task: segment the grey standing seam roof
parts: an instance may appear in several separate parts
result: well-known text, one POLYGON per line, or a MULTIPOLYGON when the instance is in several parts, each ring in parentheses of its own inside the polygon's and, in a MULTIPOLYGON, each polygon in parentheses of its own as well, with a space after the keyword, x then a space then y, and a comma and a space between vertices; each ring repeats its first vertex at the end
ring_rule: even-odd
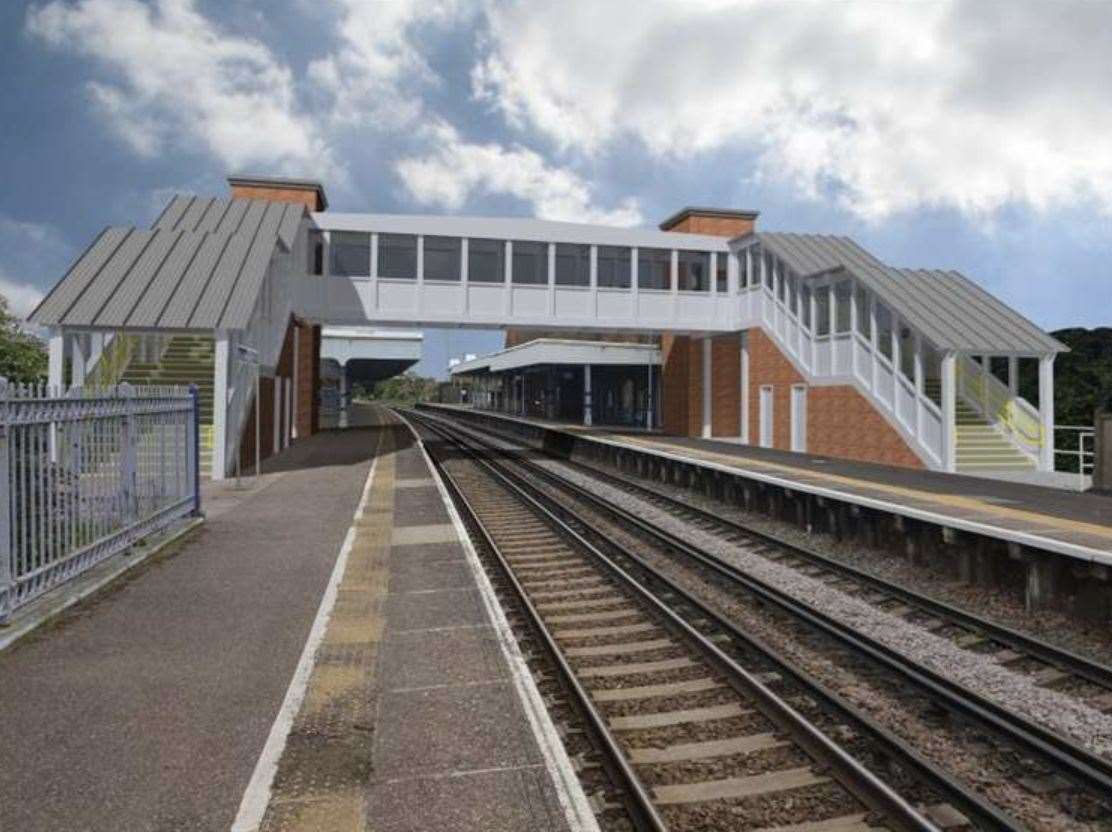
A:
POLYGON ((760 232, 752 236, 803 278, 842 268, 875 293, 877 297, 939 348, 975 353, 1014 353, 1037 354, 1065 351, 1066 347, 1020 314, 957 272, 892 268, 884 264, 849 238, 834 236, 760 232))
POLYGON ((276 245, 290 252, 306 209, 303 205, 259 200, 204 198, 178 195, 171 200, 150 229, 107 227, 28 318, 38 325, 119 328, 239 329, 248 323, 276 245))

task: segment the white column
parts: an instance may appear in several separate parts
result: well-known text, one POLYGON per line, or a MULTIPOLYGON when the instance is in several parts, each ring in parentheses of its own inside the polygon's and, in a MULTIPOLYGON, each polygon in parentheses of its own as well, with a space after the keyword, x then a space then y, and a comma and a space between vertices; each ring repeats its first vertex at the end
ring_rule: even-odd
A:
POLYGON ((584 411, 583 424, 586 426, 592 426, 592 403, 591 380, 591 366, 587 363, 584 367, 584 411))
POLYGON ((649 431, 653 429, 654 414, 653 381, 653 365, 650 363, 647 367, 647 400, 646 427, 649 431))
POLYGON ((1055 413, 1053 367, 1055 355, 1050 354, 1039 358, 1039 410, 1042 432, 1042 441, 1039 464, 1040 470, 1047 471, 1054 471, 1054 435, 1055 413))
POLYGON ((230 353, 229 337, 227 331, 217 331, 214 342, 213 417, 211 474, 213 480, 224 480, 227 470, 227 452, 228 438, 227 418, 228 396, 228 377, 230 353))
POLYGON ((272 452, 276 453, 282 448, 282 426, 283 404, 282 396, 283 392, 283 380, 280 376, 276 375, 272 377, 274 398, 273 405, 273 437, 272 452))
POLYGON ((83 334, 78 334, 71 337, 71 388, 80 388, 85 385, 90 355, 90 340, 88 336, 83 334))
POLYGON ((1018 396, 1019 373, 1018 370, 1018 356, 1008 356, 1008 385, 1010 394, 1013 398, 1018 396))
POLYGON ((349 424, 348 383, 346 363, 341 365, 340 384, 340 401, 339 428, 347 428, 349 424))
POLYGON ((297 421, 297 408, 300 398, 298 395, 299 384, 300 327, 295 323, 293 334, 293 363, 292 378, 293 414, 291 418, 290 433, 291 439, 298 438, 297 421))
POLYGON ((740 370, 740 436, 742 443, 750 444, 749 427, 749 365, 748 332, 740 332, 741 349, 740 370))
POLYGON ((704 337, 702 345, 702 434, 703 438, 710 438, 712 434, 712 393, 711 389, 712 377, 712 365, 713 357, 711 337, 704 337))
POLYGON ((941 402, 943 427, 942 432, 942 461, 943 471, 956 471, 956 357, 954 353, 948 352, 941 357, 941 402))
POLYGON ((48 385, 53 389, 61 391, 64 377, 65 347, 65 336, 59 328, 51 331, 49 338, 48 385))

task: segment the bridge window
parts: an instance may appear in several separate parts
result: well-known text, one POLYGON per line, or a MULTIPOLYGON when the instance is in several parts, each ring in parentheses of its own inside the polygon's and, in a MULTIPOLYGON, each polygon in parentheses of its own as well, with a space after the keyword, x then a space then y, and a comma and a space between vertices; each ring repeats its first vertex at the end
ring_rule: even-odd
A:
POLYGON ((438 236, 425 236, 423 245, 424 259, 424 276, 426 280, 459 281, 461 274, 461 238, 438 236))
POLYGON ((880 353, 891 362, 892 356, 892 327, 893 325, 891 311, 883 304, 879 302, 876 305, 876 315, 878 344, 880 353))
POLYGON ((660 290, 669 290, 671 286, 671 251, 666 249, 640 248, 638 252, 638 284, 641 289, 660 290))
POLYGON ((475 282, 499 283, 504 282, 505 245, 501 240, 479 239, 470 239, 468 245, 468 281, 475 282))
MULTIPOLYGON (((590 246, 577 244, 556 244, 555 259, 555 281, 556 285, 575 286, 589 286, 590 280, 590 246)), ((628 284, 629 267, 627 258, 626 273, 626 283, 628 284)))
POLYGON ((792 315, 798 316, 798 291, 796 275, 789 269, 784 269, 784 282, 787 286, 788 300, 788 306, 792 315))
POLYGON ((809 331, 812 325, 811 312, 811 290, 809 286, 805 285, 800 285, 800 303, 801 319, 804 327, 809 331))
POLYGON ((858 332, 867 339, 871 339, 871 321, 867 290, 862 286, 858 286, 855 293, 855 300, 858 332))
POLYGON ((332 275, 341 276, 370 276, 370 233, 333 231, 331 235, 331 244, 330 271, 332 275))
POLYGON ((843 281, 836 284, 835 293, 835 331, 839 334, 850 332, 851 317, 850 306, 852 295, 852 287, 850 281, 843 281))
POLYGON ((415 279, 417 271, 417 240, 416 235, 379 234, 378 241, 378 277, 415 279))
POLYGON ((759 245, 753 245, 740 253, 739 284, 742 289, 759 285, 759 266, 761 259, 761 253, 759 245))
POLYGON ((323 271, 324 261, 323 262, 324 251, 323 232, 317 229, 309 229, 307 236, 308 262, 307 264, 308 274, 316 276, 323 275, 323 271))
POLYGON ((815 288, 816 313, 816 320, 815 324, 817 336, 828 336, 830 333, 830 286, 820 286, 815 288))
POLYGON ((678 255, 678 289, 685 291, 709 291, 710 254, 706 252, 680 251, 678 255))
POLYGON ((516 241, 512 242, 512 282, 516 284, 537 285, 547 285, 548 279, 547 244, 537 242, 516 241))
POLYGON ((631 285, 631 249, 623 247, 597 246, 597 283, 598 287, 628 289, 631 285))
POLYGON ((764 284, 771 292, 774 287, 774 273, 775 257, 770 253, 766 251, 764 258, 764 284))
POLYGON ((717 292, 723 294, 728 291, 728 267, 730 259, 733 257, 732 253, 719 252, 716 261, 716 272, 715 279, 717 292))

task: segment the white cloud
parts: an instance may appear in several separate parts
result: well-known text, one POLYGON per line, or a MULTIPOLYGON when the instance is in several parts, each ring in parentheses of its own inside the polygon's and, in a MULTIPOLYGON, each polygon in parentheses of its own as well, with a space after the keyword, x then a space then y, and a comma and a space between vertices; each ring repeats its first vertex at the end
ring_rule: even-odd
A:
POLYGON ((81 0, 75 4, 54 0, 27 13, 27 31, 50 45, 95 59, 109 78, 88 83, 87 93, 112 129, 139 154, 151 157, 171 145, 192 149, 198 143, 230 169, 258 166, 298 175, 327 174, 334 169, 330 148, 311 117, 297 107, 294 75, 263 43, 223 32, 196 10, 194 0, 157 0, 152 6, 133 0, 81 0))
POLYGON ((36 287, 10 278, 0 269, 0 295, 7 299, 10 311, 18 318, 25 319, 43 298, 44 293, 36 287))
POLYGON ((1112 98, 1106 93, 1112 72, 1112 5, 1101 3, 852 3, 712 2, 644 0, 631 4, 571 0, 554 5, 488 3, 487 52, 471 73, 474 92, 521 130, 539 130, 564 149, 593 154, 636 139, 657 156, 675 158, 724 149, 752 151, 761 177, 788 183, 810 197, 835 198, 855 213, 873 219, 924 206, 954 207, 980 217, 1014 201, 1042 210, 1078 199, 1092 199, 1112 213, 1112 98))
POLYGON ((400 130, 417 121, 423 111, 422 101, 414 92, 423 86, 439 84, 439 80, 414 41, 415 30, 422 26, 443 24, 455 18, 460 10, 455 0, 395 0, 385 3, 368 3, 363 0, 331 0, 340 13, 334 30, 339 42, 337 50, 309 65, 308 76, 315 88, 330 96, 330 118, 336 124, 370 126, 380 130, 400 130))
POLYGON ((528 202, 537 218, 573 222, 595 222, 608 225, 631 226, 642 223, 643 217, 636 199, 626 198, 613 208, 598 207, 590 186, 574 171, 550 165, 536 152, 524 147, 507 147, 494 143, 479 144, 463 141, 452 128, 441 124, 433 133, 436 137, 434 149, 427 154, 398 160, 395 168, 409 194, 420 202, 456 211, 475 195, 505 194, 528 202))

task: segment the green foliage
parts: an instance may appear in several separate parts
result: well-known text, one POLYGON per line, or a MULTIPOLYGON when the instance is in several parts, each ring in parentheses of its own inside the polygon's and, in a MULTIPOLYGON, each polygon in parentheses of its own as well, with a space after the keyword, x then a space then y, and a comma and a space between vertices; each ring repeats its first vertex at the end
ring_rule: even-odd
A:
POLYGON ((409 405, 434 398, 438 384, 436 380, 419 376, 412 372, 405 373, 376 383, 371 391, 366 391, 361 387, 355 392, 355 397, 378 401, 409 405))
POLYGON ((0 294, 0 376, 4 376, 11 382, 30 383, 44 380, 47 374, 48 358, 45 346, 40 339, 22 330, 19 319, 11 312, 8 300, 0 294))
MULTIPOLYGON (((1050 334, 1070 348, 1070 352, 1059 354, 1054 363, 1055 409, 1055 422, 1060 425, 1074 425, 1089 426, 1093 425, 1095 410, 1099 407, 1112 408, 1112 328, 1087 329, 1071 328, 1055 331, 1050 334)), ((1023 361, 1020 376, 1020 395, 1033 403, 1038 401, 1038 377, 1037 362, 1023 361)))

